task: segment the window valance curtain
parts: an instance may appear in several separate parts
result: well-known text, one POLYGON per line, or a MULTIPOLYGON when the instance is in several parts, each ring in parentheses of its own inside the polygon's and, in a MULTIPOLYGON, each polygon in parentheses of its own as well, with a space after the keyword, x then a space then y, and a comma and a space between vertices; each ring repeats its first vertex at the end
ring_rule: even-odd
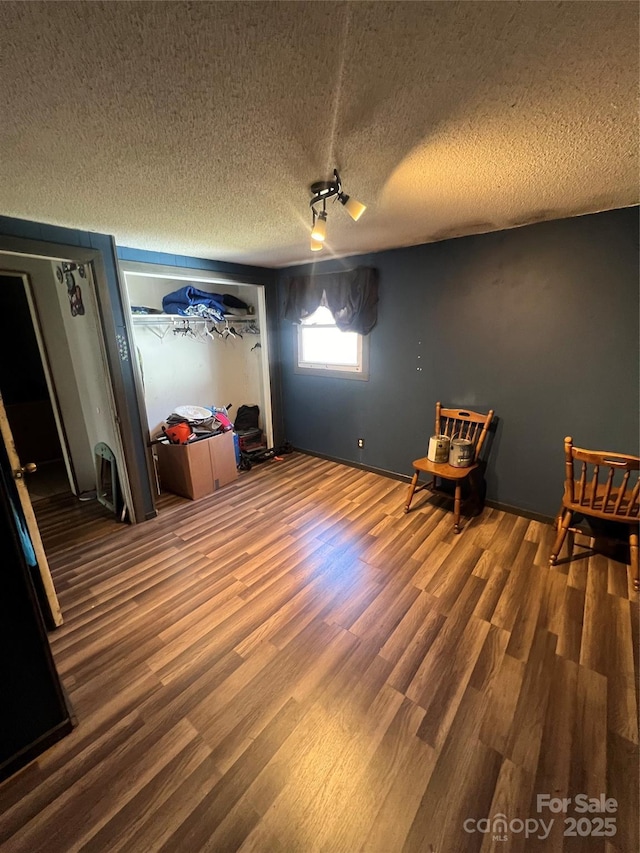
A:
POLYGON ((299 323, 307 316, 315 312, 320 305, 326 305, 331 312, 339 329, 367 335, 375 325, 377 320, 378 286, 378 270, 371 268, 360 267, 347 271, 307 276, 296 276, 289 279, 284 317, 294 323, 299 323))

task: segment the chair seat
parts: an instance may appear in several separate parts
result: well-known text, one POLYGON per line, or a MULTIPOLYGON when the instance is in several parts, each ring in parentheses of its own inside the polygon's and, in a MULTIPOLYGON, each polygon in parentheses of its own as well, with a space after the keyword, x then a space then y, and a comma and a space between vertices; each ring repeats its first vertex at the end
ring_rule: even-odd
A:
POLYGON ((424 457, 413 462, 414 469, 425 472, 444 479, 451 480, 461 480, 466 478, 470 472, 478 467, 478 462, 466 467, 456 467, 446 463, 435 463, 424 457))

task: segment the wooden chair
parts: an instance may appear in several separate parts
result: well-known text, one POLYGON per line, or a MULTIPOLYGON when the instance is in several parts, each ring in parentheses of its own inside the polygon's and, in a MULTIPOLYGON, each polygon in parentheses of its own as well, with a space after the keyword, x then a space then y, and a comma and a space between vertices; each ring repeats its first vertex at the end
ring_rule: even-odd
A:
POLYGON ((415 472, 409 488, 405 511, 408 512, 415 492, 425 488, 437 495, 452 499, 451 491, 445 491, 438 481, 447 481, 454 484, 454 533, 461 532, 460 519, 462 503, 474 502, 477 508, 481 508, 480 482, 481 478, 480 456, 485 439, 494 414, 492 409, 486 414, 459 409, 442 408, 440 401, 436 405, 435 434, 471 440, 474 448, 473 462, 470 466, 462 468, 452 466, 447 463, 434 463, 425 457, 414 461, 413 465, 415 472), (418 484, 421 471, 432 475, 433 479, 424 484, 418 484), (463 486, 466 492, 463 496, 463 486))
POLYGON ((638 536, 640 477, 631 474, 640 470, 640 458, 624 454, 595 451, 574 447, 572 437, 566 437, 564 441, 565 455, 565 480, 563 500, 557 524, 558 531, 550 558, 550 565, 555 565, 568 533, 568 558, 573 559, 574 534, 581 531, 572 525, 575 514, 628 525, 631 567, 635 590, 640 589, 638 562, 638 536), (579 479, 575 478, 574 461, 581 463, 579 479))

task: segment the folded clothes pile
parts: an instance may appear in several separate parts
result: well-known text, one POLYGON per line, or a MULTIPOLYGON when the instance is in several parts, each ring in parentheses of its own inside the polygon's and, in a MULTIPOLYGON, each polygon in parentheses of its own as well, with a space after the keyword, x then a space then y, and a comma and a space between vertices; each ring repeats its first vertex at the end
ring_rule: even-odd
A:
POLYGON ((249 306, 241 300, 230 294, 218 294, 199 290, 192 286, 187 286, 164 296, 162 302, 164 313, 205 318, 218 322, 222 320, 225 314, 246 315, 249 310, 249 306))

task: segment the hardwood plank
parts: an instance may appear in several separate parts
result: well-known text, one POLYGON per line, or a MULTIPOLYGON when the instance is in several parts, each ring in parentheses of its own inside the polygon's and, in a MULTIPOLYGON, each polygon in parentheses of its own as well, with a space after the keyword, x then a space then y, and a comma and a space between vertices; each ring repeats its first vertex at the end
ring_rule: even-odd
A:
POLYGON ((580 662, 585 594, 583 590, 567 585, 565 592, 565 599, 560 620, 557 653, 561 656, 579 663, 580 662))
MULTIPOLYGON (((427 658, 432 645, 445 622, 445 617, 431 607, 426 614, 420 626, 413 637, 411 642, 407 644, 389 676, 389 684, 405 695, 416 678, 416 694, 419 690, 417 676, 418 671, 427 658)), ((389 656, 382 655, 386 660, 389 656)))
MULTIPOLYGON (((302 713, 300 706, 291 699, 271 722, 259 738, 254 741, 241 757, 211 790, 159 849, 166 852, 178 850, 199 850, 206 849, 206 845, 211 834, 211 827, 218 827, 229 812, 241 798, 248 784, 269 760, 300 720, 302 713)), ((237 827, 241 834, 243 828, 237 827)))
POLYGON ((577 687, 577 699, 572 741, 572 755, 570 785, 570 794, 596 792, 596 796, 606 790, 607 728, 607 687, 606 678, 598 673, 580 666, 578 670, 577 687))
POLYGON ((24 828, 35 816, 39 816, 66 791, 73 788, 86 778, 114 752, 131 743, 143 726, 143 720, 135 713, 131 713, 101 731, 92 730, 86 731, 86 726, 73 732, 71 736, 46 753, 38 762, 30 765, 15 778, 15 787, 6 782, 0 788, 0 804, 2 808, 2 820, 0 824, 0 842, 5 842, 15 834, 19 835, 17 843, 21 844, 24 828))
POLYGON ((506 630, 511 631, 516 623, 522 607, 526 600, 526 590, 529 583, 529 577, 536 544, 522 540, 520 547, 516 550, 514 543, 518 540, 514 539, 507 550, 516 552, 512 561, 505 561, 505 565, 512 565, 506 584, 494 610, 491 622, 506 630))
POLYGON ((452 725, 463 695, 466 689, 490 627, 488 623, 472 617, 458 639, 454 653, 448 657, 446 677, 439 680, 434 678, 429 689, 430 695, 427 700, 424 693, 419 704, 427 710, 418 732, 418 736, 437 749, 441 747, 452 725))
MULTIPOLYGON (((485 579, 487 582, 482 594, 474 611, 474 615, 478 618, 486 621, 491 622, 496 606, 502 595, 510 573, 506 570, 492 566, 489 576, 485 579)), ((474 575, 481 577, 483 576, 477 572, 477 563, 474 571, 474 575)), ((484 552, 482 556, 489 556, 488 552, 484 552)), ((490 563, 490 559, 485 562, 490 563)))
POLYGON ((548 571, 532 569, 529 578, 529 582, 524 591, 524 601, 517 621, 512 630, 506 652, 519 660, 527 661, 530 657, 541 606, 543 580, 548 571))
POLYGON ((394 664, 402 657, 411 641, 434 607, 434 598, 426 593, 421 593, 415 597, 413 602, 396 627, 390 634, 388 638, 380 650, 380 656, 394 664))
POLYGON ((621 737, 617 733, 609 732, 607 739, 607 777, 606 790, 608 795, 616 800, 618 806, 615 818, 617 832, 615 837, 611 839, 611 845, 621 852, 634 850, 638 848, 640 805, 639 800, 639 773, 637 755, 637 745, 621 737))
MULTIPOLYGON (((352 799, 344 802, 340 809, 341 848, 357 850, 365 837, 364 849, 373 850, 382 837, 388 850, 402 842, 408 826, 402 827, 401 812, 394 792, 411 767, 420 766, 426 787, 426 768, 433 757, 433 752, 421 741, 414 736, 425 712, 406 698, 402 702, 377 748, 364 769, 364 783, 356 786, 352 793, 352 799), (392 824, 397 835, 395 844, 389 830, 392 824)), ((416 808, 419 801, 419 794, 415 804, 416 808)))
POLYGON ((153 820, 179 788, 182 780, 194 774, 210 754, 209 748, 197 739, 193 739, 164 766, 140 791, 118 810, 116 814, 94 835, 82 847, 83 853, 101 853, 106 850, 113 851, 136 849, 129 846, 132 840, 148 820, 153 820))
POLYGON ((609 655, 606 668, 608 692, 607 696, 608 728, 627 740, 638 744, 638 729, 634 722, 638 720, 637 680, 634 674, 633 637, 631 612, 638 609, 627 600, 610 596, 610 613, 612 617, 611 623, 607 626, 607 644, 609 655))
POLYGON ((509 633, 491 624, 484 643, 477 660, 470 679, 469 684, 478 690, 486 692, 490 684, 497 674, 501 666, 509 639, 509 633))
MULTIPOLYGON (((126 853, 140 850, 153 851, 161 849, 190 815, 210 793, 220 779, 220 773, 208 755, 188 776, 178 778, 178 786, 167 798, 160 807, 142 815, 142 821, 128 839, 124 847, 116 844, 114 851, 119 849, 126 853)), ((104 851, 112 848, 103 848, 104 851)))
POLYGON ((499 669, 490 682, 487 694, 487 708, 479 735, 481 741, 503 755, 507 757, 507 748, 516 707, 520 696, 525 673, 525 664, 505 654, 499 669))
POLYGON ((598 556, 588 559, 588 570, 586 576, 585 599, 582 623, 582 633, 580 647, 580 664, 603 674, 606 672, 608 653, 608 637, 613 621, 613 615, 611 609, 613 598, 608 595, 607 588, 608 577, 606 560, 598 556))
MULTIPOLYGON (((446 842, 446 849, 474 849, 469 843, 470 836, 458 825, 454 836, 444 840, 442 836, 450 808, 459 805, 458 795, 452 799, 451 793, 454 787, 459 789, 464 781, 466 772, 474 762, 480 749, 483 757, 488 754, 478 740, 477 736, 486 701, 483 695, 472 688, 467 688, 461 702, 452 728, 445 744, 438 757, 408 833, 401 849, 403 853, 421 853, 426 850, 441 850, 446 842)), ((481 788, 476 790, 475 807, 472 814, 465 815, 465 819, 484 817, 489 804, 484 798, 493 790, 495 780, 490 775, 481 788)), ((468 802, 468 788, 463 799, 468 802)), ((498 769, 494 766, 496 778, 498 769)))
POLYGON ((539 629, 536 633, 526 665, 519 701, 515 709, 506 755, 517 765, 534 774, 539 760, 539 753, 547 705, 557 638, 543 629, 539 629))
MULTIPOLYGON (((502 763, 496 782, 492 801, 487 813, 493 822, 496 815, 504 815, 509 823, 513 820, 527 821, 533 814, 529 809, 534 780, 533 776, 521 767, 506 758, 502 763)), ((532 845, 536 837, 529 838, 526 833, 507 832, 507 842, 510 853, 519 853, 523 851, 533 849, 532 845)), ((489 832, 483 835, 480 849, 481 853, 494 853, 505 848, 504 836, 499 833, 489 832)))
POLYGON ((347 816, 358 798, 358 790, 370 760, 380 743, 403 700, 402 694, 383 684, 364 716, 363 724, 357 732, 346 731, 336 745, 340 747, 330 768, 322 777, 308 777, 302 796, 286 787, 263 820, 267 832, 270 824, 278 826, 287 825, 301 849, 350 849, 351 843, 347 816))
POLYGON ((74 785, 67 789, 21 830, 18 847, 10 840, 6 845, 8 851, 50 849, 77 851, 88 841, 173 758, 198 736, 188 721, 181 721, 170 727, 149 729, 146 725, 127 742, 116 749, 74 785), (126 787, 117 783, 123 775, 127 780, 126 787))
MULTIPOLYGON (((396 753, 401 750, 396 760, 395 773, 390 767, 381 791, 377 786, 373 787, 370 796, 378 798, 381 804, 367 831, 363 826, 362 845, 352 847, 367 853, 388 853, 388 851, 400 851, 410 830, 435 766, 437 757, 433 749, 420 739, 404 737, 395 748, 396 753), (412 778, 412 786, 406 786, 406 778, 412 778), (385 795, 385 789, 388 785, 388 790, 385 795)), ((407 706, 415 719, 415 724, 419 722, 422 710, 411 703, 407 706)), ((354 818, 358 819, 359 813, 354 818)))
POLYGON ((447 615, 457 600, 480 558, 482 551, 475 544, 471 538, 458 537, 459 543, 452 548, 426 587, 426 591, 437 599, 439 611, 447 615))
MULTIPOLYGON (((547 707, 534 788, 531 799, 529 814, 536 817, 542 816, 547 826, 549 817, 555 817, 547 810, 538 812, 537 801, 537 794, 545 794, 561 799, 569 797, 572 753, 573 727, 577 704, 577 695, 578 665, 572 661, 556 656, 551 677, 549 700, 547 707)), ((533 851, 562 850, 564 839, 564 824, 561 815, 557 815, 549 831, 548 841, 530 839, 529 845, 533 851)))

